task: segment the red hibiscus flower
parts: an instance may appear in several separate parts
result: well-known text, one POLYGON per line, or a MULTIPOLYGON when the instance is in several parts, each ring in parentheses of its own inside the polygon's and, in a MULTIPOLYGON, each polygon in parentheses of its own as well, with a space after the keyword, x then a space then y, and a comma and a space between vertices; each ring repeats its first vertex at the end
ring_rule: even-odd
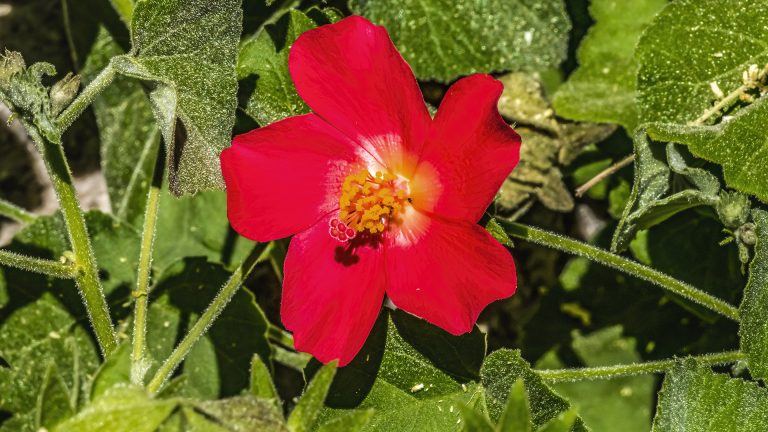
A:
POLYGON ((386 293, 396 306, 456 335, 471 331, 483 307, 516 292, 515 266, 510 253, 477 223, 519 158, 520 138, 501 118, 496 107, 503 85, 489 75, 473 75, 457 81, 447 92, 434 119, 430 117, 412 71, 396 49, 385 30, 356 15, 302 34, 290 50, 289 68, 298 92, 314 113, 289 118, 235 137, 232 145, 220 155, 227 192, 229 221, 242 236, 258 241, 268 241, 293 235, 285 262, 281 313, 284 326, 294 333, 296 349, 310 353, 324 363, 338 358, 341 367, 350 362, 361 348, 378 315, 386 293))

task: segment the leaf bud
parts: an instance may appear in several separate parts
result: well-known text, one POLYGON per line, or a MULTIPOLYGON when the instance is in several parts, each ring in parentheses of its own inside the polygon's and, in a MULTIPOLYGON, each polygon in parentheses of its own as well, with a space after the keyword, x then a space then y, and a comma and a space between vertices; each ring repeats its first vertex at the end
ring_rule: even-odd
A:
POLYGON ((64 78, 57 82, 51 87, 50 94, 51 111, 54 116, 57 115, 69 105, 75 97, 79 90, 80 84, 80 79, 79 75, 73 75, 72 73, 68 73, 64 78))

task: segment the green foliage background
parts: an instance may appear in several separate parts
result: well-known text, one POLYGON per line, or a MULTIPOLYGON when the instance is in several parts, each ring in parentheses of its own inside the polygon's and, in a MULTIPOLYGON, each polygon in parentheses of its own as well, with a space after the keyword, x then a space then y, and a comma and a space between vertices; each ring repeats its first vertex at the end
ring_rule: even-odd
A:
POLYGON ((0 266, 0 432, 21 431, 629 431, 767 431, 768 396, 763 381, 768 375, 768 173, 763 166, 768 158, 768 3, 743 0, 464 0, 222 0, 0 0, 0 47, 19 52, 0 59, 0 100, 19 121, 0 126, 0 215, 24 224, 4 250, 67 263, 71 248, 63 215, 31 215, 9 204, 33 209, 41 203, 38 181, 29 174, 35 156, 22 151, 17 124, 64 150, 77 178, 98 170, 105 177, 111 212, 91 211, 85 217, 107 302, 117 326, 118 349, 103 358, 74 282, 0 266), (493 73, 505 86, 498 110, 524 138, 521 162, 502 187, 484 222, 488 230, 512 251, 518 264, 518 294, 487 308, 474 331, 458 338, 403 312, 384 308, 363 350, 351 364, 338 370, 293 350, 291 336, 282 329, 278 311, 286 240, 257 246, 228 228, 218 156, 234 134, 310 111, 296 93, 286 64, 291 44, 304 31, 336 21, 357 13, 385 27, 420 81, 428 106, 435 107, 453 80, 472 73, 493 73), (247 256, 261 258, 227 307, 156 395, 139 386, 131 368, 131 333, 136 275, 149 190, 162 185, 154 247, 147 335, 147 379, 153 375, 247 256), (587 251, 577 257, 511 237, 512 222, 523 222, 572 237, 661 271, 739 309, 731 319, 645 280, 603 266, 587 251), (69 71, 79 75, 84 88, 111 73, 110 83, 63 135, 60 113, 75 94, 59 81, 69 71), (621 159, 633 160, 578 197, 572 191, 621 159), (152 174, 165 165, 163 180, 152 174))

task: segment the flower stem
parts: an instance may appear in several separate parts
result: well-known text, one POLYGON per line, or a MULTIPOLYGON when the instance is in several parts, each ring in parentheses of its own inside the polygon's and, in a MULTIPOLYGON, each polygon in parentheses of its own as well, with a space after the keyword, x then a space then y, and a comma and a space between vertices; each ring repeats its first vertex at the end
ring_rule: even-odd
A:
POLYGON ((142 386, 144 375, 149 367, 148 361, 145 357, 146 351, 146 325, 149 289, 151 272, 151 266, 158 213, 159 209, 159 196, 161 191, 164 165, 164 158, 158 155, 155 163, 152 184, 149 189, 147 198, 137 274, 137 287, 133 294, 135 300, 134 311, 133 344, 131 363, 131 383, 142 386))
POLYGON ((0 215, 16 221, 23 224, 29 224, 35 221, 36 216, 19 207, 14 204, 4 200, 0 199, 0 215))
POLYGON ((83 90, 77 97, 58 117, 55 122, 59 131, 63 132, 90 106, 93 101, 104 89, 110 85, 118 73, 114 68, 110 62, 83 90))
POLYGON ((600 248, 558 235, 544 230, 514 222, 499 220, 509 235, 587 258, 591 260, 655 284, 662 288, 702 305, 728 318, 738 322, 739 316, 737 308, 688 284, 656 270, 621 256, 609 252, 600 248))
POLYGON ((270 256, 274 242, 263 244, 256 247, 249 257, 244 260, 222 287, 210 304, 171 354, 159 368, 147 386, 148 392, 155 394, 170 377, 198 340, 202 337, 232 298, 255 266, 270 256))
POLYGON ((30 257, 16 253, 4 250, 0 250, 0 265, 18 268, 24 270, 43 274, 48 276, 67 279, 74 277, 73 266, 55 261, 30 257))
MULTIPOLYGON (((680 359, 671 359, 639 363, 608 366, 565 369, 543 370, 536 370, 537 374, 545 381, 549 383, 564 382, 570 382, 586 380, 609 379, 631 376, 665 372, 674 366, 680 359)), ((708 365, 716 365, 736 362, 745 358, 744 354, 738 351, 730 351, 726 352, 708 354, 692 357, 700 363, 708 365)))
POLYGON ((42 138, 34 126, 25 124, 30 135, 38 146, 44 160, 57 196, 74 257, 74 278, 84 302, 91 323, 102 353, 105 357, 117 347, 117 340, 107 304, 99 277, 97 263, 92 249, 83 214, 80 209, 70 170, 62 146, 50 142, 42 138))

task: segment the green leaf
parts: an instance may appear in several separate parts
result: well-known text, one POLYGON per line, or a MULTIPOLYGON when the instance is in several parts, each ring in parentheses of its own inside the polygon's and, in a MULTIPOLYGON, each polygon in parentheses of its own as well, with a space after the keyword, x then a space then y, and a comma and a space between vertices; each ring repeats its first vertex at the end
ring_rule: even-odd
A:
POLYGON ((740 324, 739 333, 741 350, 748 356, 749 369, 752 376, 759 379, 766 379, 768 375, 768 322, 765 318, 765 312, 768 308, 768 212, 756 209, 752 213, 755 226, 755 253, 749 268, 749 278, 744 291, 744 295, 740 308, 740 324))
POLYGON ((177 195, 194 193, 200 190, 223 187, 218 155, 229 143, 235 117, 237 84, 235 69, 238 43, 242 25, 242 11, 239 0, 226 0, 211 2, 204 0, 140 0, 133 11, 132 30, 132 55, 114 58, 113 64, 122 74, 155 82, 156 86, 151 95, 152 108, 168 149, 170 188, 177 195), (175 139, 177 118, 181 121, 186 141, 175 145, 175 139))
MULTIPOLYGON (((553 388, 568 400, 581 416, 590 429, 595 432, 620 430, 624 432, 647 431, 650 427, 654 396, 655 378, 648 376, 637 376, 606 380, 554 384, 553 388)), ((622 337, 623 328, 618 325, 605 328, 584 336, 577 331, 573 333, 572 348, 584 366, 593 367, 636 363, 642 360, 637 352, 635 339, 622 337)), ((537 367, 550 368, 563 368, 563 364, 556 356, 553 351, 537 363, 537 367)))
MULTIPOLYGON (((463 422, 463 430, 467 432, 496 432, 496 428, 491 423, 485 414, 471 407, 461 406, 460 409, 463 422)), ((514 431, 512 428, 510 431, 514 431)))
POLYGON ((324 424, 317 429, 318 432, 357 432, 363 430, 370 420, 374 412, 373 408, 372 409, 356 410, 344 415, 324 424))
POLYGON ((254 355, 251 365, 250 384, 249 390, 252 395, 258 398, 270 400, 274 400, 279 406, 280 400, 273 381, 271 377, 269 369, 262 359, 258 355, 254 355))
POLYGON ((615 251, 624 251, 638 231, 652 227, 685 210, 702 205, 716 206, 720 201, 720 184, 715 176, 702 168, 689 166, 687 159, 674 144, 666 144, 666 155, 662 151, 663 146, 649 141, 643 129, 639 129, 635 135, 635 170, 633 188, 613 238, 611 249, 615 251), (667 195, 671 190, 675 193, 667 195))
MULTIPOLYGON (((113 83, 108 87, 94 100, 93 107, 99 129, 101 162, 113 211, 116 217, 138 227, 143 220, 145 204, 157 155, 160 135, 154 121, 151 109, 146 95, 140 84, 129 78, 117 77, 113 83)), ((119 46, 105 30, 101 29, 82 72, 86 83, 94 78, 99 71, 107 66, 112 57, 124 53, 119 46)))
POLYGON ((513 384, 508 396, 506 407, 500 418, 498 426, 499 431, 511 431, 527 432, 532 430, 533 426, 531 419, 531 412, 527 394, 525 388, 525 384, 522 379, 518 379, 513 384))
POLYGON ((654 432, 707 432, 711 431, 726 432, 753 432, 764 431, 768 420, 768 391, 755 383, 721 374, 714 373, 707 367, 700 366, 692 359, 680 361, 667 375, 659 395, 657 411, 653 426, 654 432))
MULTIPOLYGON (((485 399, 489 416, 494 422, 501 418, 514 384, 518 379, 524 382, 531 409, 531 420, 534 428, 538 428, 569 409, 568 402, 548 387, 535 372, 530 369, 530 365, 520 356, 520 352, 506 349, 502 349, 492 353, 486 358, 481 371, 481 381, 485 390, 485 399)), ((573 431, 587 431, 582 422, 579 418, 574 426, 573 431)))
POLYGON ((473 0, 458 2, 439 0, 353 0, 350 5, 355 14, 363 15, 375 23, 386 27, 392 39, 413 69, 418 78, 448 82, 460 76, 474 73, 510 70, 540 70, 557 67, 565 57, 570 24, 562 0, 533 1, 529 0, 473 0))
POLYGON ((267 26, 261 31, 241 44, 238 60, 237 73, 239 80, 253 81, 253 89, 244 109, 247 114, 263 126, 290 116, 308 113, 309 108, 298 95, 288 69, 288 56, 291 46, 302 33, 318 26, 332 22, 337 19, 332 9, 312 9, 306 14, 292 8, 276 22, 267 26))
POLYGON ((596 23, 581 42, 577 53, 579 68, 573 72, 567 81, 559 87, 553 98, 553 104, 558 114, 571 119, 594 122, 617 123, 625 127, 629 132, 633 132, 638 122, 638 112, 636 104, 635 84, 638 65, 634 56, 635 47, 643 30, 653 18, 666 4, 666 0, 643 0, 627 2, 617 2, 609 0, 595 0, 590 3, 590 13, 596 23))
POLYGON ((73 403, 77 403, 73 398, 58 372, 55 363, 50 363, 38 398, 39 402, 36 415, 38 427, 45 428, 52 428, 60 422, 74 415, 74 408, 73 403))
POLYGON ((4 309, 0 323, 0 356, 9 367, 0 367, 0 410, 10 412, 14 416, 0 425, 0 432, 36 431, 41 423, 52 426, 68 413, 63 401, 71 404, 70 409, 81 402, 82 398, 74 395, 82 394, 87 377, 96 369, 98 358, 92 339, 84 328, 76 324, 74 319, 50 293, 44 293, 34 300, 26 297, 33 294, 24 287, 13 284, 8 287, 12 298, 17 299, 20 294, 25 296, 26 304, 20 307, 10 306, 13 310, 4 309), (38 406, 38 395, 41 391, 42 406, 38 406), (38 411, 44 406, 47 411, 38 411))
MULTIPOLYGON (((284 424, 282 413, 271 401, 260 399, 250 395, 243 395, 220 400, 200 402, 193 405, 197 410, 206 415, 207 419, 200 416, 200 420, 206 421, 210 425, 218 425, 222 429, 199 429, 203 430, 242 431, 287 432, 288 428, 284 424)), ((187 418, 194 417, 189 415, 190 410, 186 410, 187 418)))
POLYGON ((289 429, 293 432, 304 432, 312 430, 315 426, 318 417, 334 377, 336 370, 336 363, 331 363, 320 368, 320 369, 309 384, 288 418, 287 423, 289 429))
MULTIPOLYGON (((255 353, 269 365, 271 351, 267 338, 268 321, 248 290, 242 289, 235 294, 230 303, 203 337, 193 348, 182 365, 181 372, 186 377, 184 394, 202 398, 215 398, 238 394, 249 385, 251 361, 255 353)), ((148 328, 148 343, 151 349, 157 343, 161 347, 154 350, 166 352, 179 337, 186 333, 186 329, 208 305, 230 274, 220 265, 207 262, 201 258, 188 258, 170 267, 161 275, 153 292, 154 300, 149 307, 151 319, 165 315, 165 319, 149 320, 155 327, 148 328), (151 315, 156 311, 158 316, 151 315)), ((159 361, 165 357, 161 352, 152 356, 159 361)))
POLYGON ((351 409, 375 409, 374 414, 363 431, 392 431, 411 430, 443 432, 462 430, 460 406, 474 406, 482 396, 482 389, 475 383, 485 350, 484 336, 476 329, 469 334, 457 337, 401 311, 381 313, 366 343, 356 358, 348 365, 338 370, 326 401, 327 408, 321 413, 320 425, 324 425, 349 413, 351 409))
POLYGON ((75 416, 60 424, 51 431, 54 432, 99 432, 103 431, 124 432, 154 432, 176 407, 178 402, 171 400, 152 399, 143 389, 127 387, 116 387, 107 391, 99 398, 93 401, 75 416))
POLYGON ((182 258, 190 256, 204 256, 213 261, 228 263, 236 263, 245 257, 255 243, 239 236, 230 229, 226 213, 226 194, 220 191, 205 191, 192 196, 175 198, 166 191, 162 191, 160 198, 153 266, 161 272, 182 258))
POLYGON ((560 414, 555 418, 546 423, 546 424, 537 430, 537 432, 567 432, 572 431, 575 426, 578 427, 578 417, 576 410, 572 409, 560 414))
POLYGON ((669 123, 657 123, 648 125, 648 132, 655 139, 686 144, 693 154, 702 158, 722 165, 726 184, 733 188, 756 196, 764 202, 768 202, 768 171, 759 168, 768 155, 768 140, 762 127, 768 122, 768 98, 761 98, 753 104, 739 111, 727 121, 711 126, 688 126, 669 123))
POLYGON ((683 124, 696 120, 711 107, 716 97, 711 88, 711 83, 715 83, 725 95, 742 85, 742 74, 751 64, 764 65, 768 62, 768 34, 764 31, 768 23, 768 3, 742 0, 683 0, 669 3, 645 31, 638 44, 636 58, 640 65, 637 84, 639 93, 638 100, 642 122, 654 121, 683 124))
POLYGON ((486 230, 500 243, 505 246, 510 247, 514 247, 513 241, 509 237, 506 232, 498 223, 495 218, 491 218, 486 225, 486 230))

